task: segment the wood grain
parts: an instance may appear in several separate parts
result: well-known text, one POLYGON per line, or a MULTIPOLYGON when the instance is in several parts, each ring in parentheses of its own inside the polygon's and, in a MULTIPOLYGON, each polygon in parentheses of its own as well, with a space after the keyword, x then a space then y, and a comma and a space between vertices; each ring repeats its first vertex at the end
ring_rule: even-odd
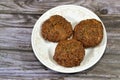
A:
MULTIPOLYGON (((37 14, 39 15, 33 14, 2 14, 4 13, 0 14, 0 27, 12 27, 13 29, 13 27, 28 28, 33 28, 33 27, 35 23, 39 18, 41 15, 37 14)), ((105 25, 105 27, 109 28, 113 27, 118 28, 120 27, 119 25, 120 21, 120 14, 118 15, 104 15, 98 14, 98 15, 101 19, 105 25)))
POLYGON ((43 78, 48 77, 52 78, 61 77, 72 77, 72 76, 76 77, 89 78, 93 77, 93 79, 96 78, 101 79, 105 78, 103 79, 111 79, 118 78, 120 77, 119 73, 120 75, 120 68, 119 63, 120 65, 119 55, 117 56, 113 54, 105 53, 105 54, 100 61, 96 65, 89 69, 83 72, 74 74, 61 74, 53 71, 43 66, 35 57, 33 53, 33 52, 14 51, 1 50, 0 53, 0 77, 4 77, 7 76, 15 78, 13 77, 20 77, 18 76, 33 78, 31 77, 43 78))
POLYGON ((32 50, 31 45, 31 36, 32 28, 0 28, 0 49, 12 49, 16 50, 14 49, 19 50, 32 50))
POLYGON ((2 14, 4 13, 0 14, 0 27, 21 27, 22 29, 22 27, 26 28, 33 27, 35 23, 37 20, 41 15, 35 15, 21 14, 2 14))
MULTIPOLYGON (((8 49, 17 50, 25 50, 30 51, 32 50, 31 43, 31 36, 32 28, 9 28, 5 27, 7 28, 0 28, 0 49, 6 49, 10 50, 8 49)), ((106 51, 109 51, 109 53, 116 54, 120 54, 120 49, 119 51, 120 43, 120 28, 114 28, 114 27, 112 28, 106 27, 107 31, 108 41, 106 51)))
POLYGON ((79 78, 73 77, 69 77, 71 78, 66 78, 63 80, 120 80, 117 78, 98 78, 96 77, 92 78, 90 77, 91 78, 86 77, 88 78, 84 78, 78 77, 79 78))
POLYGON ((71 4, 80 5, 88 8, 95 12, 95 13, 100 14, 119 14, 120 12, 120 1, 118 0, 68 0, 70 1, 64 0, 0 0, 0 14, 1 12, 4 13, 15 13, 30 14, 42 14, 47 11, 47 10, 59 5, 71 4))
MULTIPOLYGON (((30 77, 22 77, 24 78, 20 77, 10 77, 9 76, 9 80, 66 80, 63 78, 58 78, 60 77, 56 78, 42 78, 32 77, 28 78, 30 77)), ((8 80, 8 78, 4 77, 1 77, 0 79, 3 80, 8 80)))

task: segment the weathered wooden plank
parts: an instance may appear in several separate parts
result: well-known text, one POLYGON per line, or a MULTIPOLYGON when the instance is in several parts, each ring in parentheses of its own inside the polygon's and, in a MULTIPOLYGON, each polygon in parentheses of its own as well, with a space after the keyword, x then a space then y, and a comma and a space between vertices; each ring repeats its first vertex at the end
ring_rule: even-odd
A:
MULTIPOLYGON (((0 27, 21 27, 28 28, 33 27, 35 23, 37 20, 41 15, 38 15, 34 14, 36 15, 31 14, 33 15, 27 14, 0 14, 0 27)), ((100 15, 99 13, 98 17, 99 16, 105 25, 105 27, 109 28, 114 27, 115 28, 119 28, 120 26, 119 27, 120 19, 120 15, 100 15)))
POLYGON ((86 7, 90 9, 96 13, 101 14, 119 14, 120 12, 120 1, 118 0, 68 0, 70 1, 62 0, 0 0, 0 13, 25 13, 29 14, 27 13, 32 14, 42 14, 49 9, 59 5, 71 4, 80 5, 86 7))
POLYGON ((0 80, 66 80, 64 78, 60 77, 60 78, 58 77, 54 78, 56 77, 52 78, 48 78, 50 77, 46 78, 34 77, 8 77, 10 78, 5 77, 1 77, 0 80))
POLYGON ((58 78, 60 77, 52 78, 47 77, 49 78, 45 78, 33 77, 32 78, 30 77, 31 78, 25 77, 8 77, 10 78, 2 77, 4 78, 0 78, 2 80, 119 80, 119 78, 104 78, 90 77, 85 77, 87 78, 83 77, 64 77, 64 78, 62 77, 58 78))
MULTIPOLYGON (((7 50, 0 50, 0 67, 6 68, 7 67, 11 67, 9 68, 14 67, 18 67, 16 68, 21 67, 21 69, 25 68, 26 69, 32 69, 33 67, 37 69, 38 68, 43 69, 41 68, 45 68, 45 70, 48 70, 44 67, 39 67, 43 64, 39 63, 39 62, 36 58, 33 52, 29 51, 31 52, 25 51, 21 51, 7 50)), ((120 62, 119 56, 120 54, 111 54, 107 52, 105 52, 105 56, 104 54, 102 61, 101 59, 101 62, 107 64, 105 63, 118 64, 119 66, 120 62)))
POLYGON ((1 78, 0 76, 0 80, 64 80, 64 78, 58 78, 60 77, 53 78, 48 78, 50 77, 46 78, 33 77, 21 77, 23 76, 15 77, 6 77, 2 76, 1 78))
POLYGON ((5 78, 7 77, 3 78, 5 77, 1 78, 0 79, 3 80, 9 80, 7 79, 12 80, 119 80, 119 78, 100 78, 88 77, 90 78, 86 77, 88 78, 82 77, 68 77, 62 78, 64 77, 56 78, 35 78, 37 77, 30 78, 26 77, 28 78, 24 77, 25 78, 21 77, 13 77, 5 78))
POLYGON ((32 28, 0 28, 0 49, 10 49, 25 50, 32 50, 31 45, 31 36, 32 28))
POLYGON ((3 27, 3 26, 6 27, 25 27, 26 28, 33 27, 35 23, 37 20, 41 15, 32 15, 18 14, 0 14, 0 26, 3 27))
POLYGON ((64 80, 119 80, 119 78, 104 78, 92 77, 87 78, 81 77, 70 77, 66 78, 65 76, 64 80))
MULTIPOLYGON (((0 28, 0 49, 5 49, 20 50, 27 50, 31 51, 32 50, 31 43, 31 39, 30 41, 31 36, 32 28, 10 28, 6 27, 4 28, 0 28)), ((107 35, 108 33, 107 37, 108 35, 108 40, 107 47, 106 51, 109 51, 109 53, 114 54, 120 54, 119 48, 120 46, 120 28, 114 28, 114 27, 112 28, 106 27, 107 31, 108 29, 107 35)))
POLYGON ((9 76, 10 77, 19 77, 19 76, 32 78, 33 77, 41 78, 48 77, 54 78, 57 77, 70 77, 72 76, 77 77, 90 78, 94 78, 92 79, 96 78, 100 79, 102 78, 109 79, 120 78, 120 57, 119 59, 120 54, 113 54, 105 53, 101 60, 94 66, 91 68, 85 71, 75 74, 63 74, 55 72, 43 66, 35 57, 33 53, 34 52, 28 52, 9 50, 0 50, 0 78, 3 77, 9 76))
MULTIPOLYGON (((106 28, 112 28, 110 27, 116 28, 120 28, 119 24, 120 22, 120 15, 98 15, 103 22, 106 28)), ((109 31, 108 30, 108 32, 109 32, 109 31)))

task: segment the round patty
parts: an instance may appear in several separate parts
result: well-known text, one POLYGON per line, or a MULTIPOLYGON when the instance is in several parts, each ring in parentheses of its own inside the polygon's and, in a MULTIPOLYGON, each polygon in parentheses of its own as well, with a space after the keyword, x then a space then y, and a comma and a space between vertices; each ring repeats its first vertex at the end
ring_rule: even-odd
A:
POLYGON ((45 40, 50 40, 48 41, 56 42, 67 39, 68 38, 72 35, 73 32, 72 27, 70 23, 70 21, 69 23, 66 19, 59 15, 54 15, 52 16, 42 24, 42 35, 45 40))
POLYGON ((68 40, 60 41, 57 46, 55 50, 55 54, 54 54, 53 58, 58 64, 63 66, 66 67, 70 67, 79 66, 84 57, 85 53, 85 49, 84 49, 82 44, 80 44, 82 43, 74 39, 70 39, 72 40, 68 40))
POLYGON ((88 20, 84 20, 80 22, 80 23, 75 26, 74 31, 73 38, 77 40, 82 42, 84 47, 86 48, 90 47, 94 47, 99 44, 102 40, 103 36, 103 27, 101 22, 95 19, 86 19, 88 20))

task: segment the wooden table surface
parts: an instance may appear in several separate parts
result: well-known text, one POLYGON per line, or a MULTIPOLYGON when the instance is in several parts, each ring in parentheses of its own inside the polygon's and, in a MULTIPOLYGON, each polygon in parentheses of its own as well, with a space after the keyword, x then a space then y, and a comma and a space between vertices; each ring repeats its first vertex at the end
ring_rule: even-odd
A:
POLYGON ((51 80, 120 80, 120 0, 65 0, 16 0, 0 0, 0 80, 51 80), (71 4, 80 5, 85 7, 91 10, 97 14, 101 19, 105 25, 106 31, 107 29, 107 34, 108 40, 106 50, 103 56, 99 62, 95 65, 89 69, 85 71, 72 74, 65 74, 56 72, 49 69, 41 64, 35 56, 32 50, 31 43, 31 33, 34 25, 37 20, 43 13, 47 11, 47 10, 59 5, 63 5, 64 4, 71 4))

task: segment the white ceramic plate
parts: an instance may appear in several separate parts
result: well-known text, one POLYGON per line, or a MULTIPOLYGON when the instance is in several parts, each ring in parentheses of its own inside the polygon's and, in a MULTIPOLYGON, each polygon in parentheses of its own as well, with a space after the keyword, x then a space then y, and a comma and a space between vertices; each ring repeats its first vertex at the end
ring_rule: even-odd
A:
POLYGON ((70 73, 79 72, 85 70, 89 68, 99 61, 99 60, 102 56, 106 47, 107 40, 106 31, 104 26, 102 22, 98 16, 91 11, 83 7, 74 5, 64 5, 60 6, 53 8, 49 10, 41 16, 35 24, 33 30, 31 40, 32 38, 32 47, 34 52, 36 56, 42 64, 43 64, 47 67, 55 71, 61 72, 64 73, 70 73), (51 16, 56 14, 59 15, 63 16, 65 18, 70 22, 71 22, 73 29, 76 24, 77 24, 82 20, 94 18, 100 21, 101 21, 102 24, 104 29, 104 34, 102 42, 97 46, 93 48, 91 48, 85 49, 85 55, 84 59, 81 64, 80 66, 68 68, 58 65, 53 59, 53 57, 56 45, 58 44, 56 43, 50 42, 43 39, 41 35, 41 26, 43 22, 51 16))

